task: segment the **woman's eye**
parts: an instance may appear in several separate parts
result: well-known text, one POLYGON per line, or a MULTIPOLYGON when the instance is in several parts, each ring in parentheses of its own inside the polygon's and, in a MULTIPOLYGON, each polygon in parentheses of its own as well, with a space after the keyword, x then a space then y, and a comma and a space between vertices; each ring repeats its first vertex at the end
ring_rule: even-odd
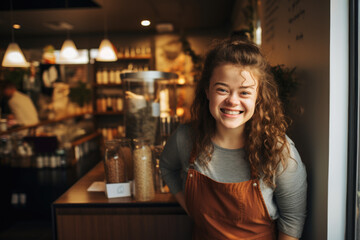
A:
POLYGON ((241 94, 242 95, 246 95, 244 96, 249 95, 252 93, 246 91, 242 91, 241 94))
POLYGON ((218 92, 221 93, 227 93, 227 90, 222 88, 219 88, 215 90, 218 92))

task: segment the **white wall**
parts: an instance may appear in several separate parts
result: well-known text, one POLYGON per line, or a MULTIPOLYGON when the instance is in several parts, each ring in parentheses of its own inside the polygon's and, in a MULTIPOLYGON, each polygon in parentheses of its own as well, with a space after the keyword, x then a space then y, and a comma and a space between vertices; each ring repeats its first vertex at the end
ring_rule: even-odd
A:
POLYGON ((345 239, 346 199, 347 173, 347 141, 348 119, 348 92, 349 82, 348 78, 349 74, 349 52, 348 47, 349 37, 348 26, 349 24, 348 20, 349 4, 347 0, 331 0, 330 3, 330 68, 330 101, 329 152, 329 171, 328 194, 328 239, 336 240, 339 239, 345 239))
POLYGON ((346 21, 347 1, 337 0, 326 1, 298 0, 263 0, 260 7, 263 33, 262 46, 272 65, 279 64, 284 64, 289 67, 297 67, 297 74, 301 83, 296 96, 297 103, 303 107, 304 113, 293 118, 294 122, 290 134, 298 149, 307 168, 309 185, 308 206, 308 216, 304 230, 303 239, 343 239, 345 216, 347 140, 347 87, 348 79, 347 70, 346 21))

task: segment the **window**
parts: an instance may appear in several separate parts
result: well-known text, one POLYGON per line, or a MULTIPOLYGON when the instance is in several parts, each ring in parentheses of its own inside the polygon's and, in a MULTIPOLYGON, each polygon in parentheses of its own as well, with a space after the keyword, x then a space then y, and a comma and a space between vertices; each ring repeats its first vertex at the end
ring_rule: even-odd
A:
POLYGON ((350 27, 349 32, 350 36, 349 51, 350 58, 349 65, 349 111, 348 148, 348 173, 347 208, 346 239, 360 239, 360 160, 360 136, 359 132, 360 128, 360 119, 359 115, 360 111, 359 92, 359 82, 358 84, 359 76, 359 56, 358 35, 359 25, 358 23, 359 5, 357 0, 349 0, 349 25, 350 27))

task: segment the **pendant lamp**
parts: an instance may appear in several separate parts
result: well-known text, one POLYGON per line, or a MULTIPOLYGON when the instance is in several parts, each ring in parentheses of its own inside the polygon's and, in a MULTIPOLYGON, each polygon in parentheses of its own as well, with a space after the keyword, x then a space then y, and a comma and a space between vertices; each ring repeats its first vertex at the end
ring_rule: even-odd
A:
MULTIPOLYGON (((64 42, 60 51, 60 60, 71 60, 77 58, 79 55, 78 51, 75 44, 70 38, 70 29, 74 29, 72 25, 68 25, 70 26, 67 26, 67 38, 64 42)), ((65 9, 68 9, 68 0, 66 0, 65 3, 65 9)))
POLYGON ((18 44, 14 42, 13 42, 9 44, 4 56, 2 63, 2 66, 5 67, 29 67, 30 64, 27 62, 18 44))
POLYGON ((77 58, 79 55, 78 51, 75 44, 72 40, 68 38, 69 39, 65 40, 62 46, 60 53, 60 59, 63 60, 69 60, 77 58))
POLYGON ((106 38, 101 41, 98 53, 97 60, 98 61, 109 62, 113 61, 117 61, 117 57, 114 47, 110 41, 110 40, 106 39, 106 38))
MULTIPOLYGON (((107 20, 106 15, 104 10, 104 38, 101 42, 99 48, 98 55, 96 59, 97 61, 104 62, 110 62, 117 61, 117 55, 116 50, 113 45, 107 37, 107 20)), ((104 1, 104 9, 105 7, 105 0, 104 1)))
POLYGON ((3 67, 29 67, 30 64, 27 62, 18 44, 14 42, 14 37, 13 18, 13 11, 12 0, 10 0, 10 7, 11 23, 12 29, 11 27, 12 33, 12 41, 8 46, 3 59, 2 64, 3 67))

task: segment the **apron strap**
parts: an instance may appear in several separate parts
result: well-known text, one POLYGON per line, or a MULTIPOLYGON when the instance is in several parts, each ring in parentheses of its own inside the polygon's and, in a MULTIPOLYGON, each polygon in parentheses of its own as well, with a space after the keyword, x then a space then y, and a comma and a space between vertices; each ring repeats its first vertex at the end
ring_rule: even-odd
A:
POLYGON ((252 169, 250 166, 251 170, 251 179, 258 179, 258 174, 253 170, 252 169))
POLYGON ((189 165, 189 169, 194 169, 196 157, 195 148, 194 146, 190 154, 189 165))
POLYGON ((195 147, 195 146, 194 146, 191 151, 190 155, 189 164, 189 169, 195 169, 196 152, 195 147))

